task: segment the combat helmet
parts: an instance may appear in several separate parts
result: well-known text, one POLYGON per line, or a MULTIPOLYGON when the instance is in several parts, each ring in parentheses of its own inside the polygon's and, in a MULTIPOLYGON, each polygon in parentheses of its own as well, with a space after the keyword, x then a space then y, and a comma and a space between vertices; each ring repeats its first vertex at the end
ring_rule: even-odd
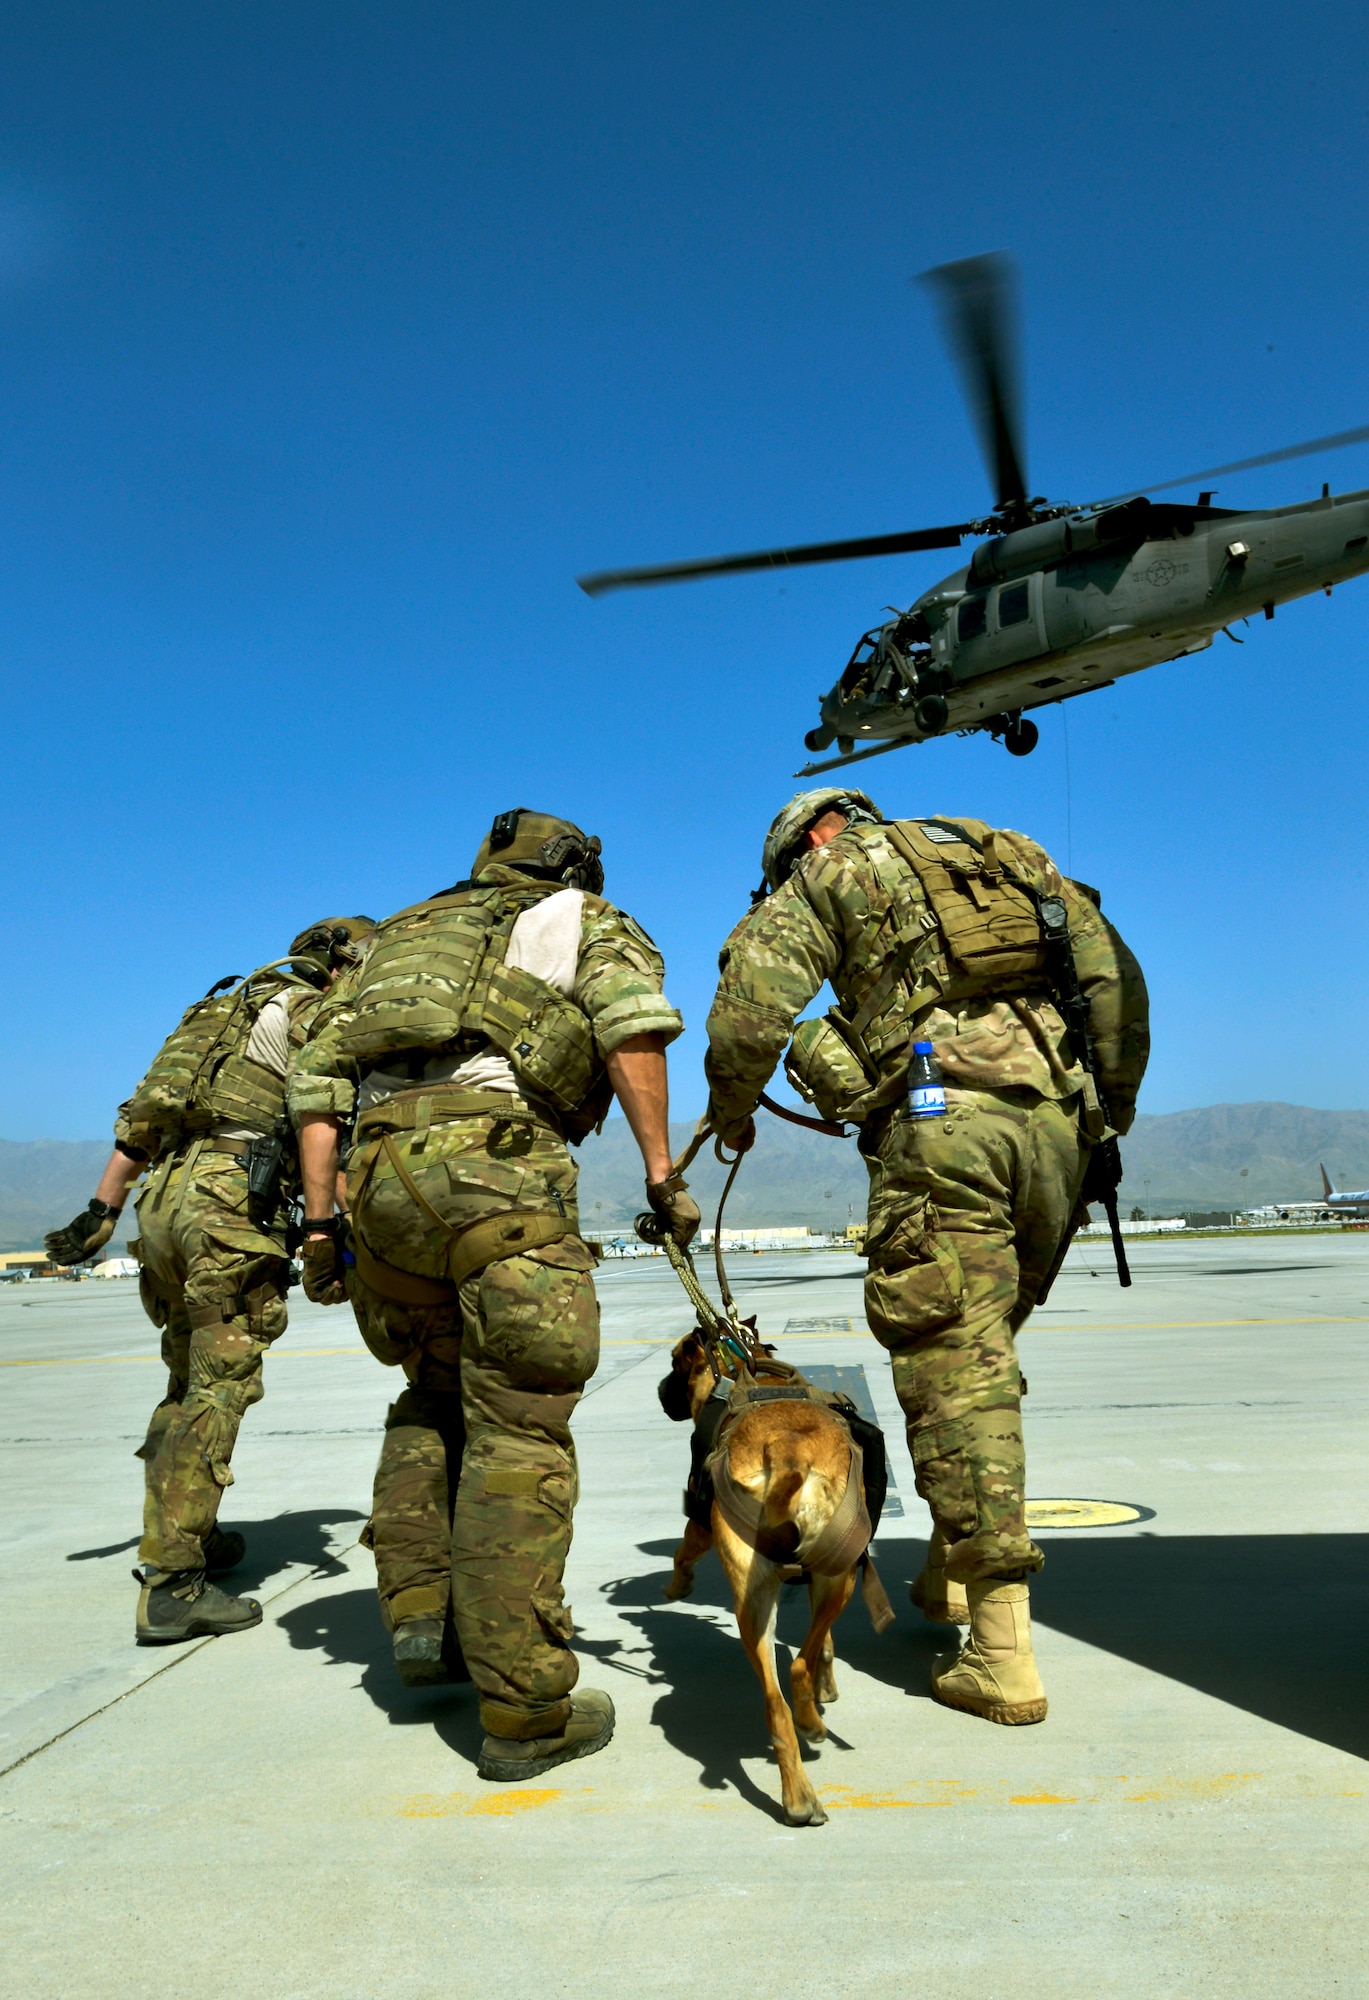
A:
POLYGON ((585 835, 574 823, 553 815, 520 808, 498 814, 478 851, 471 870, 471 880, 478 879, 487 865, 497 863, 533 877, 600 894, 604 880, 599 837, 585 835))
MULTIPOLYGON (((291 943, 289 957, 315 961, 335 973, 360 961, 364 954, 363 941, 376 930, 376 921, 367 916, 339 917, 322 918, 306 928, 291 943)), ((307 977, 314 976, 308 967, 301 967, 307 977)))
POLYGON ((858 789, 820 788, 795 795, 774 819, 765 838, 762 858, 765 889, 770 892, 778 889, 791 873, 800 854, 802 837, 813 824, 829 812, 843 812, 852 823, 881 823, 883 815, 869 796, 858 789))

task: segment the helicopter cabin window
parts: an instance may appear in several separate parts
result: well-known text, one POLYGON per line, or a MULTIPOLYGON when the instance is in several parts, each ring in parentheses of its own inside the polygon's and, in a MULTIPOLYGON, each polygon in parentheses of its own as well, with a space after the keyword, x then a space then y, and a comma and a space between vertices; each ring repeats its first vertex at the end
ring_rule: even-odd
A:
POLYGON ((964 598, 959 607, 957 617, 957 635, 960 640, 964 641, 982 636, 987 630, 987 599, 983 594, 964 598))
POLYGON ((1024 581, 1009 587, 1004 588, 999 591, 997 617, 999 630, 1026 622, 1030 618, 1029 597, 1030 582, 1024 581))

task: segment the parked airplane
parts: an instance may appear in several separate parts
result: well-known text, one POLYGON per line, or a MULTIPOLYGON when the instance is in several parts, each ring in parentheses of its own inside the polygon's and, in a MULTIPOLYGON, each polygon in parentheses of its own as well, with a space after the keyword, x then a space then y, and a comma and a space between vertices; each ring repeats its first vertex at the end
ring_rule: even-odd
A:
POLYGON ((1324 1191, 1325 1204, 1328 1209, 1343 1214, 1369 1215, 1369 1189, 1353 1192, 1336 1190, 1330 1180, 1323 1164, 1320 1168, 1324 1191))

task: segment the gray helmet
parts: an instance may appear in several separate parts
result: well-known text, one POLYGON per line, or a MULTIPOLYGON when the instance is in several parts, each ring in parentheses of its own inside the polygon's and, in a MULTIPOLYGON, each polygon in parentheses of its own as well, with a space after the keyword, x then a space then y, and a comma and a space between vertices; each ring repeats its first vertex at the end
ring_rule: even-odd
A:
POLYGON ((843 812, 851 823, 881 823, 884 816, 866 793, 855 789, 822 788, 795 795, 772 822, 765 839, 762 858, 765 883, 770 891, 778 889, 791 873, 800 855, 803 836, 815 822, 831 811, 843 812))
POLYGON ((599 837, 585 835, 572 821, 520 807, 497 815, 476 856, 472 869, 472 879, 478 878, 487 864, 498 863, 539 879, 555 881, 599 895, 604 881, 599 837))

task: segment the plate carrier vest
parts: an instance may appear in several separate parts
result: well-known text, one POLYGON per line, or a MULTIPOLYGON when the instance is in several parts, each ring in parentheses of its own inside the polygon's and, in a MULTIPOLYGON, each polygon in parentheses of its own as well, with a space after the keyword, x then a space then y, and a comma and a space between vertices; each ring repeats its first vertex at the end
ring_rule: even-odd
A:
POLYGON ((285 1108, 285 1080, 246 1056, 246 1049, 256 1022, 267 1003, 287 989, 317 998, 317 988, 282 968, 300 960, 269 964, 223 991, 223 980, 187 1012, 157 1054, 126 1109, 129 1127, 153 1154, 226 1124, 268 1135, 285 1108))
POLYGON ((532 974, 504 962, 517 916, 558 891, 560 884, 529 881, 517 884, 474 884, 415 905, 382 923, 364 964, 347 1020, 338 1030, 339 1051, 365 1071, 400 1053, 476 1053, 490 1044, 509 1060, 520 1089, 554 1108, 569 1136, 584 1136, 608 1109, 606 1071, 595 1047, 591 1022, 583 1009, 532 974))
POLYGON ((931 1006, 955 1007, 969 1001, 1051 992, 1046 944, 1033 890, 1005 866, 998 856, 995 831, 979 820, 887 822, 879 829, 920 883, 925 903, 908 905, 903 870, 883 871, 897 920, 882 958, 852 968, 843 1009, 798 1024, 784 1062, 789 1081, 827 1118, 860 1122, 901 1095, 919 1019, 931 1006))

